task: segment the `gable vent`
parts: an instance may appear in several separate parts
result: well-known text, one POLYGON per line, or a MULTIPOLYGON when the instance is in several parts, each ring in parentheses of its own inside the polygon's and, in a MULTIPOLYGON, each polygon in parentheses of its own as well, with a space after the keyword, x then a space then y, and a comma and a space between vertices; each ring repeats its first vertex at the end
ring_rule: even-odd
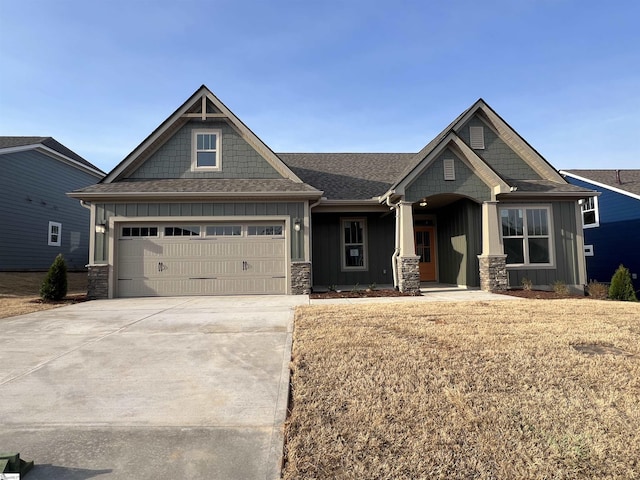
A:
POLYGON ((484 134, 484 128, 481 126, 470 126, 470 144, 472 149, 485 149, 484 134))
POLYGON ((443 160, 444 170, 444 180, 455 180, 455 172, 454 159, 445 159, 443 160))

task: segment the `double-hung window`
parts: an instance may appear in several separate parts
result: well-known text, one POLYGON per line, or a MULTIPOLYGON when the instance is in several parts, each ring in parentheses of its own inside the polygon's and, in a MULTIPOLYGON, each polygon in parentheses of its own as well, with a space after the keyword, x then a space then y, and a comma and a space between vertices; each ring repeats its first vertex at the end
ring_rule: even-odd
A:
POLYGON ((196 129, 192 131, 192 170, 209 170, 217 171, 221 170, 221 130, 217 129, 196 129))
POLYGON ((513 266, 551 266, 553 262, 552 258, 551 211, 550 207, 542 206, 530 207, 514 207, 504 208, 500 210, 504 251, 507 255, 506 264, 513 266))
POLYGON ((364 218, 350 218, 348 219, 342 219, 341 223, 342 237, 341 235, 342 251, 342 264, 343 270, 367 270, 366 239, 366 223, 364 218))
POLYGON ((62 228, 62 224, 58 222, 54 222, 50 221, 48 224, 48 246, 61 246, 61 242, 62 234, 61 232, 62 228))
POLYGON ((598 198, 594 196, 588 198, 581 203, 581 207, 583 222, 583 227, 586 228, 599 227, 599 221, 598 198))

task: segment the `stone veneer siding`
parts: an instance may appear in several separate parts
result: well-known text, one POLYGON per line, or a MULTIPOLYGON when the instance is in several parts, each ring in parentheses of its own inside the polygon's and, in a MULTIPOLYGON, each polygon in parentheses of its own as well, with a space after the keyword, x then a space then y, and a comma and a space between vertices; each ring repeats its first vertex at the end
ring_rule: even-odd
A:
POLYGON ((419 256, 409 256, 407 257, 399 257, 398 261, 400 265, 398 278, 399 290, 404 293, 416 293, 420 291, 419 256))
POLYGON ((506 255, 496 255, 488 256, 478 255, 479 260, 480 280, 481 289, 487 291, 499 291, 506 290, 508 286, 508 278, 506 264, 506 255))
POLYGON ((90 265, 88 268, 88 275, 87 298, 90 299, 104 299, 108 298, 108 289, 109 265, 90 265))
POLYGON ((311 264, 307 262, 295 262, 291 264, 291 294, 298 295, 305 295, 310 293, 311 289, 311 264))

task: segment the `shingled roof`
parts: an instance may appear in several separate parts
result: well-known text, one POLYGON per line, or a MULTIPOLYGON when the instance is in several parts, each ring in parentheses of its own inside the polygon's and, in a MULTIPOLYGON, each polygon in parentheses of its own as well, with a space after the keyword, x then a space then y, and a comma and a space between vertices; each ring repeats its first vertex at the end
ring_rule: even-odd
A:
POLYGON ((63 155, 68 158, 73 160, 87 167, 103 174, 106 173, 85 159, 54 139, 53 137, 31 136, 0 136, 0 150, 10 148, 42 145, 63 155))
POLYGON ((561 173, 565 172, 574 176, 582 177, 584 179, 588 180, 620 190, 623 190, 636 195, 640 195, 640 170, 636 169, 608 170, 592 170, 577 169, 573 170, 563 170, 561 173), (617 173, 619 171, 619 178, 617 173), (618 177, 620 181, 618 184, 618 177))
POLYGON ((323 191, 326 198, 334 200, 364 200, 383 195, 393 183, 397 181, 415 156, 415 153, 277 153, 278 157, 299 177, 305 182, 323 191))

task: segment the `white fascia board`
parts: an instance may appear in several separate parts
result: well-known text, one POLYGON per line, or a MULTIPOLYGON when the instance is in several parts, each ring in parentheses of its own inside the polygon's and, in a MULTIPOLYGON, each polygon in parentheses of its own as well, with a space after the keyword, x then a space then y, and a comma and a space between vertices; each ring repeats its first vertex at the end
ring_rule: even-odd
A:
POLYGON ((92 168, 77 161, 40 143, 34 144, 0 149, 0 155, 5 154, 16 153, 33 150, 39 151, 57 160, 95 176, 100 179, 104 177, 104 173, 96 169, 92 168))
POLYGON ((578 180, 594 185, 598 187, 607 189, 620 194, 628 196, 632 198, 640 200, 640 195, 635 194, 622 189, 618 188, 592 180, 588 178, 584 177, 562 170, 561 169, 559 174, 569 176, 578 180))
POLYGON ((317 199, 321 197, 322 192, 247 192, 235 192, 231 193, 219 192, 122 192, 95 192, 91 193, 75 192, 65 194, 72 198, 94 201, 101 200, 120 200, 125 201, 129 199, 141 200, 144 199, 165 199, 169 198, 173 200, 203 198, 214 198, 219 199, 223 198, 234 199, 244 199, 249 198, 253 199, 266 198, 273 200, 278 198, 287 199, 291 198, 300 199, 317 199))

